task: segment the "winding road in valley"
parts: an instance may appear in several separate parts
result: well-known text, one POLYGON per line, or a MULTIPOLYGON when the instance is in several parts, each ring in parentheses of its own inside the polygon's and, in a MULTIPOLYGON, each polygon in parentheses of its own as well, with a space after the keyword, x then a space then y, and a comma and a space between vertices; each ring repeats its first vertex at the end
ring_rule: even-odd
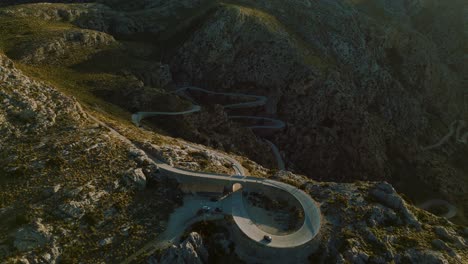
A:
MULTIPOLYGON (((201 106, 197 105, 192 98, 184 93, 190 90, 210 94, 227 96, 248 99, 251 101, 224 105, 221 106, 226 109, 235 109, 250 108, 264 106, 267 102, 268 98, 264 96, 250 95, 242 93, 236 93, 216 92, 192 86, 185 86, 170 93, 178 94, 183 96, 192 102, 191 109, 185 111, 175 112, 137 112, 132 115, 132 121, 135 125, 140 126, 142 120, 149 117, 158 116, 173 116, 190 114, 201 111, 201 106)), ((267 124, 246 126, 247 128, 254 129, 282 129, 286 127, 286 123, 281 120, 271 118, 254 116, 228 116, 229 119, 238 120, 250 120, 266 122, 267 124)), ((278 169, 283 170, 285 169, 285 164, 278 148, 272 141, 266 141, 271 148, 274 155, 277 161, 278 169)), ((237 170, 236 166, 233 167, 237 170)))
POLYGON ((431 207, 438 206, 442 206, 446 207, 447 211, 444 215, 440 215, 448 219, 455 217, 457 213, 457 208, 448 202, 444 200, 438 199, 431 199, 433 200, 429 200, 423 203, 418 205, 418 207, 425 210, 429 210, 431 207))
MULTIPOLYGON (((466 122, 463 120, 456 120, 450 124, 449 128, 449 132, 444 136, 436 143, 432 145, 424 147, 423 150, 430 150, 435 149, 440 147, 447 142, 450 138, 455 137, 456 142, 465 144, 468 143, 468 132, 462 134, 463 129, 466 127, 466 122)), ((453 205, 448 202, 449 201, 438 199, 431 199, 417 206, 422 209, 427 210, 434 206, 442 206, 446 207, 447 211, 448 212, 441 216, 449 219, 455 217, 457 213, 457 208, 453 205)))
MULTIPOLYGON (((307 244, 318 234, 321 224, 321 215, 320 210, 313 199, 305 192, 291 185, 277 181, 244 175, 244 168, 235 159, 223 154, 221 156, 231 161, 237 175, 232 175, 191 171, 173 167, 166 163, 145 152, 152 161, 156 164, 163 175, 177 179, 179 183, 211 184, 220 185, 234 189, 234 184, 239 184, 249 191, 260 191, 270 188, 275 192, 282 191, 294 197, 299 203, 304 213, 304 219, 302 225, 297 231, 284 235, 278 235, 268 234, 257 226, 251 219, 243 201, 242 191, 237 191, 218 202, 217 206, 223 207, 225 213, 232 215, 234 221, 243 234, 252 240, 271 248, 295 248, 307 244), (267 235, 271 236, 273 241, 267 241, 263 238, 267 235)), ((178 232, 182 233, 184 228, 170 228, 174 232, 166 232, 158 239, 149 243, 144 247, 123 262, 128 263, 140 255, 152 252, 163 245, 173 242, 178 232)), ((186 87, 175 91, 180 92, 190 89, 217 94, 248 98, 254 98, 255 101, 243 103, 225 105, 224 108, 244 108, 265 105, 267 97, 232 93, 217 93, 194 87, 186 87)), ((182 115, 200 111, 200 107, 194 104, 191 110, 173 113, 165 112, 140 112, 133 115, 132 120, 138 127, 143 118, 160 115, 182 115)), ((286 125, 282 121, 269 118, 234 116, 233 120, 241 118, 270 121, 270 125, 260 126, 253 126, 253 128, 274 129, 282 128, 286 125)), ((273 152, 277 158, 278 166, 281 170, 285 167, 278 149, 272 142, 265 140, 271 147, 273 152)), ((108 128, 114 134, 135 148, 139 148, 129 140, 110 127, 97 120, 102 125, 108 128)), ((186 229, 188 223, 193 223, 193 219, 184 221, 186 229)), ((186 218, 191 219, 191 214, 181 213, 186 218)), ((185 205, 177 210, 188 210, 185 205)), ((204 202, 209 203, 209 199, 204 202)))

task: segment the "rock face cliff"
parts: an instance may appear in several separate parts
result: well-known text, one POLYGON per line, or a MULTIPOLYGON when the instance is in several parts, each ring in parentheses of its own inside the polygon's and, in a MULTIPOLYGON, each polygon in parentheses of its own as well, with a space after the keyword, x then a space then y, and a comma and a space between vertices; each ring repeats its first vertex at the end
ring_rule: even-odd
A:
MULTIPOLYGON (((427 152, 423 148, 436 142, 447 132, 450 122, 467 117, 467 96, 463 86, 464 62, 462 1, 344 1, 293 1, 282 1, 229 1, 223 4, 211 1, 139 1, 130 5, 119 0, 79 5, 37 5, 32 9, 18 7, 3 11, 4 15, 40 17, 47 20, 71 22, 77 26, 132 38, 144 32, 160 48, 161 58, 170 65, 170 74, 165 71, 161 74, 172 78, 160 78, 147 73, 147 68, 132 71, 148 85, 168 86, 187 83, 219 91, 241 91, 267 95, 269 100, 266 110, 255 111, 256 115, 276 116, 288 123, 287 128, 270 137, 284 153, 288 167, 316 179, 330 179, 344 181, 359 179, 386 179, 395 183, 411 174, 429 185, 438 185, 448 177, 452 183, 466 174, 466 168, 457 168, 451 161, 461 155, 466 156, 466 146, 450 141, 446 149, 427 152)), ((231 144, 211 130, 203 135, 180 134, 204 143, 208 137, 218 141, 211 144, 229 149, 231 144)), ((247 143, 239 152, 264 161, 247 143)), ((466 191, 466 183, 457 182, 456 186, 466 191)), ((212 122, 198 123, 198 131, 212 122)), ((225 132, 230 138, 235 138, 236 132, 225 132)), ((249 139, 248 133, 240 133, 249 139)))
POLYGON ((270 99, 267 110, 256 115, 274 116, 287 122, 287 128, 270 137, 284 153, 288 168, 305 174, 315 179, 331 179, 339 181, 351 181, 355 179, 385 179, 395 184, 405 185, 409 181, 419 181, 428 189, 434 187, 438 195, 454 200, 462 199, 468 188, 466 177, 468 170, 457 161, 467 157, 467 146, 452 138, 440 148, 428 150, 424 148, 437 142, 449 132, 450 124, 456 120, 464 120, 468 117, 466 85, 463 81, 465 58, 462 2, 456 1, 292 1, 240 1, 232 1, 211 10, 175 50, 170 62, 175 82, 188 83, 223 91, 239 91, 267 95, 270 99))
POLYGON ((437 140, 446 130, 436 128, 440 122, 446 125, 467 115, 463 102, 464 89, 461 76, 462 41, 460 28, 461 16, 455 12, 450 22, 433 10, 444 3, 406 5, 385 1, 364 1, 360 4, 340 1, 288 1, 287 7, 280 1, 239 1, 234 4, 220 7, 197 28, 181 46, 171 64, 176 81, 186 81, 220 90, 241 90, 268 95, 271 100, 271 113, 288 122, 287 130, 276 136, 276 141, 286 152, 286 157, 299 170, 319 179, 330 178, 345 180, 381 177, 392 178, 392 152, 420 152, 421 147, 437 140), (424 31, 420 17, 432 15, 452 29, 448 32, 424 31), (446 42, 446 35, 457 40, 446 42))

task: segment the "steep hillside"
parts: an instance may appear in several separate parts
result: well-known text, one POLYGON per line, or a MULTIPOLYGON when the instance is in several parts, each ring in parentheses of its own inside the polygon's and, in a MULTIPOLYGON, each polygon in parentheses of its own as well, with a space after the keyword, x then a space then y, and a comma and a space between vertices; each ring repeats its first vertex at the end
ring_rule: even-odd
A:
POLYGON ((392 1, 333 1, 319 2, 289 1, 286 8, 283 1, 232 1, 232 4, 221 4, 191 32, 174 50, 175 56, 169 60, 175 81, 191 83, 217 90, 242 91, 266 95, 270 98, 268 110, 261 114, 275 116, 288 122, 287 129, 270 137, 284 153, 288 168, 305 174, 315 179, 331 179, 350 182, 354 179, 387 179, 417 202, 433 197, 443 197, 459 203, 466 211, 467 169, 457 161, 468 158, 466 143, 459 143, 454 136, 442 147, 429 150, 424 148, 437 142, 449 132, 451 122, 468 118, 466 90, 463 81, 463 60, 464 56, 461 3, 436 1, 409 5, 392 1), (416 182, 435 192, 407 192, 416 182), (426 24, 429 16, 432 24, 426 24), (437 12, 441 9, 451 12, 437 12))
MULTIPOLYGON (((342 1, 324 2, 290 1, 286 9, 282 1, 232 1, 228 2, 208 1, 141 1, 130 6, 123 1, 106 1, 91 4, 17 6, 2 10, 3 16, 18 19, 35 17, 57 26, 64 22, 72 28, 77 26, 113 34, 121 43, 113 48, 106 35, 78 38, 78 43, 106 44, 108 48, 90 57, 80 55, 82 63, 67 63, 75 72, 58 69, 49 70, 45 78, 50 79, 50 73, 58 70, 59 76, 76 75, 76 71, 83 72, 100 73, 99 82, 86 77, 84 82, 100 96, 131 111, 148 110, 160 105, 152 103, 162 96, 155 88, 150 90, 155 96, 142 96, 142 84, 133 80, 138 79, 146 86, 169 89, 187 84, 220 91, 244 91, 268 96, 267 108, 243 112, 251 114, 277 117, 287 122, 287 128, 274 134, 268 133, 268 138, 278 145, 289 169, 320 179, 347 181, 358 179, 384 179, 390 181, 417 203, 433 198, 443 198, 465 204, 468 169, 459 162, 467 157, 466 144, 460 143, 453 137, 445 144, 430 150, 424 148, 436 143, 448 133, 452 122, 467 119, 466 92, 463 85, 464 63, 463 27, 461 1, 446 2, 434 1, 406 3, 402 1, 342 1), (411 193, 404 188, 415 184, 422 185, 431 192, 411 193), (108 82, 108 73, 118 77, 108 82), (122 96, 132 96, 133 100, 122 100, 122 96)), ((177 123, 158 121, 157 125, 175 135, 247 156, 269 167, 273 166, 270 158, 266 158, 256 150, 268 148, 250 133, 232 129, 212 129, 212 125, 228 122, 215 111, 214 115, 187 117, 177 123)), ((37 52, 62 46, 66 36, 32 50, 37 52)), ((29 38, 22 38, 20 46, 31 47, 29 38)), ((183 109, 183 104, 172 101, 167 107, 178 105, 183 109)), ((80 36, 89 36, 88 32, 80 32, 80 36)))
MULTIPOLYGON (((286 263, 293 254, 300 262, 321 263, 464 263, 468 241, 467 229, 468 193, 467 138, 468 102, 465 78, 466 50, 463 1, 349 0, 312 1, 306 0, 197 0, 63 1, 59 3, 21 4, 37 1, 11 1, 0 4, 0 165, 0 258, 13 263, 112 263, 129 260, 139 263, 184 263, 253 262, 286 263), (176 245, 163 252, 154 242, 164 238, 174 212, 188 210, 184 204, 194 193, 171 178, 162 177, 155 158, 181 169, 241 178, 246 174, 286 182, 309 194, 321 210, 320 234, 302 251, 277 256, 273 247, 250 248, 253 242, 241 235, 229 212, 212 224, 184 225, 171 243, 176 245), (187 111, 196 104, 202 107, 189 115, 158 115, 144 120, 141 128, 132 123, 132 114, 139 111, 171 113, 187 111), (229 104, 251 103, 238 94, 259 95, 267 103, 241 108, 226 108, 229 104), (275 129, 261 129, 269 122, 237 119, 232 116, 267 117, 286 125, 275 129), (414 206, 441 200, 448 208, 429 205, 429 213, 414 206), (176 89, 194 85, 210 91, 205 92, 176 89), (449 220, 431 214, 447 215, 447 211, 456 210, 449 220), (280 159, 292 173, 280 171, 280 159)), ((211 187, 197 186, 205 194, 211 187)))
POLYGON ((2 137, 0 144, 0 183, 1 259, 41 248, 41 254, 31 253, 37 261, 54 262, 58 259, 66 263, 73 263, 78 259, 93 263, 97 259, 120 259, 145 240, 154 236, 154 231, 163 229, 160 224, 180 201, 177 192, 168 192, 171 184, 157 183, 161 180, 155 177, 155 167, 136 156, 131 148, 112 136, 105 128, 94 122, 75 100, 63 94, 47 84, 33 80, 17 70, 9 59, 0 54, 0 78, 1 82, 0 99, 2 103, 0 110, 0 130, 2 137), (123 244, 118 242, 109 247, 105 241, 125 241, 129 235, 136 238, 123 244), (104 256, 100 253, 104 247, 117 253, 104 256), (144 192, 134 192, 138 185, 149 186, 144 192), (159 212, 148 218, 140 217, 155 211, 159 212), (139 176, 141 181, 131 180, 134 174, 139 176), (151 195, 151 199, 143 198, 151 195))

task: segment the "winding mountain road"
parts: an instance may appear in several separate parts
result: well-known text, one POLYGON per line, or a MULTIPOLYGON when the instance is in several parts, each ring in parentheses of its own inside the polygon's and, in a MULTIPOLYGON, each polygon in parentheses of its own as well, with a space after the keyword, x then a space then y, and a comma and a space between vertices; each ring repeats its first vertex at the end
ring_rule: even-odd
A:
POLYGON ((455 138, 457 142, 465 144, 468 143, 468 132, 462 135, 462 129, 466 126, 466 122, 462 120, 456 120, 450 124, 449 132, 436 143, 432 145, 424 147, 423 149, 425 150, 429 150, 437 148, 441 146, 448 141, 451 137, 455 135, 455 138), (457 126, 458 123, 458 128, 457 126))
POLYGON ((283 160, 279 150, 276 145, 272 142, 266 139, 264 139, 265 142, 270 145, 271 149, 272 149, 273 153, 277 160, 278 168, 280 170, 285 170, 285 164, 283 160))
POLYGON ((203 179, 208 182, 217 182, 224 183, 228 185, 232 185, 238 183, 244 186, 247 184, 250 191, 255 191, 255 186, 262 185, 268 187, 285 191, 294 197, 301 205, 304 211, 304 222, 299 230, 290 234, 280 236, 270 235, 273 239, 271 243, 266 243, 262 238, 267 234, 251 221, 246 209, 245 210, 241 191, 233 193, 232 209, 231 213, 235 222, 243 233, 253 240, 271 247, 284 248, 298 247, 312 240, 317 234, 319 230, 321 221, 319 208, 316 205, 314 200, 305 192, 295 187, 288 184, 263 178, 248 176, 230 177, 226 175, 211 173, 204 173, 196 172, 175 168, 163 162, 153 159, 160 170, 176 174, 179 181, 183 182, 188 178, 195 178, 203 179))
POLYGON ((418 207, 425 210, 429 210, 431 207, 436 206, 443 206, 447 208, 447 212, 443 215, 441 216, 449 219, 455 217, 457 213, 457 208, 451 204, 447 201, 439 199, 431 199, 433 200, 429 200, 423 203, 418 205, 418 207))
MULTIPOLYGON (((204 181, 208 184, 220 184, 226 186, 234 186, 234 184, 241 184, 244 189, 248 186, 249 191, 255 191, 258 189, 271 188, 284 191, 295 198, 302 207, 304 214, 304 221, 300 229, 287 235, 279 235, 267 234, 256 225, 251 219, 246 209, 243 201, 242 192, 238 191, 232 194, 231 203, 227 209, 225 204, 223 208, 232 215, 234 221, 242 232, 252 240, 271 248, 292 248, 301 246, 309 242, 316 236, 319 231, 321 223, 321 216, 319 208, 308 194, 301 190, 288 184, 272 180, 249 176, 244 176, 244 168, 235 160, 223 154, 222 157, 231 161, 237 174, 233 176, 213 173, 197 172, 173 167, 152 156, 147 153, 148 157, 157 165, 161 173, 174 177, 180 182, 195 182, 202 185, 204 181), (272 241, 268 242, 263 239, 266 234, 272 237, 272 241)), ((191 89, 217 94, 255 98, 258 100, 251 102, 225 105, 224 108, 240 108, 264 105, 266 101, 266 97, 260 96, 254 96, 242 94, 210 92, 204 89, 193 87, 186 87, 175 91, 180 92, 191 89)), ((200 107, 194 104, 191 110, 180 112, 140 112, 133 115, 131 120, 138 126, 141 120, 146 117, 157 115, 182 115, 200 111, 200 107)), ((282 121, 269 118, 254 117, 234 116, 233 119, 239 119, 241 118, 271 121, 273 125, 255 126, 252 128, 264 128, 275 129, 282 128, 286 125, 282 121)), ((271 141, 266 141, 271 147, 277 159, 279 168, 284 170, 284 163, 277 147, 271 141)), ((104 124, 113 133, 126 142, 137 148, 134 144, 116 131, 104 124)), ((153 243, 148 244, 145 248, 154 248, 155 245, 168 244, 158 240, 153 243)), ((148 250, 141 250, 133 255, 130 260, 140 253, 148 250)))
MULTIPOLYGON (((451 137, 455 136, 456 142, 466 144, 468 143, 468 132, 462 134, 462 130, 466 127, 466 122, 463 120, 456 120, 450 124, 449 128, 449 132, 444 136, 438 142, 434 144, 423 148, 423 150, 430 150, 435 149, 441 146, 447 142, 451 137)), ((439 199, 431 199, 417 206, 420 208, 426 210, 433 206, 445 206, 448 212, 442 216, 448 219, 453 218, 457 213, 457 208, 451 204, 447 201, 439 199)))
POLYGON ((140 123, 142 119, 154 116, 163 115, 171 116, 184 115, 193 113, 198 112, 202 109, 199 105, 192 105, 192 108, 188 110, 179 112, 138 112, 132 115, 132 121, 135 125, 140 126, 140 123))
MULTIPOLYGON (((266 105, 267 97, 263 96, 251 95, 239 93, 215 92, 192 86, 187 86, 175 90, 171 93, 180 94, 188 90, 198 91, 200 92, 217 95, 222 95, 234 97, 249 98, 253 99, 252 101, 223 105, 223 108, 228 109, 236 109, 257 107, 266 105)), ((184 96, 193 103, 191 109, 185 111, 175 112, 138 112, 132 115, 132 121, 135 125, 140 126, 141 121, 145 118, 162 115, 170 116, 185 115, 201 111, 201 107, 195 103, 193 99, 188 96, 184 96)), ((286 127, 286 123, 280 120, 271 118, 254 116, 228 116, 229 119, 241 119, 261 121, 265 121, 271 123, 268 125, 256 125, 246 126, 247 128, 254 129, 282 129, 286 127)), ((272 141, 266 141, 271 148, 274 155, 277 160, 278 167, 281 171, 285 169, 285 165, 277 146, 272 141)), ((234 168, 238 173, 241 166, 234 166, 234 168)))

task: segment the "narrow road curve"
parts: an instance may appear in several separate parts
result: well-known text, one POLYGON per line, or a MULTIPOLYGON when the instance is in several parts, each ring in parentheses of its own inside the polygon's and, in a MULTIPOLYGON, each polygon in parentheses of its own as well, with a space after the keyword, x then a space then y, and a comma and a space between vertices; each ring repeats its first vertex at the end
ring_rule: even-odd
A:
MULTIPOLYGON (((247 176, 243 176, 243 169, 240 164, 238 169, 239 175, 232 176, 212 173, 196 172, 173 167, 149 155, 148 155, 155 163, 162 173, 173 176, 180 182, 189 182, 198 178, 197 182, 205 181, 229 186, 239 182, 243 187, 248 186, 249 190, 261 189, 267 187, 284 191, 290 194, 299 202, 304 212, 304 221, 300 229, 295 232, 285 235, 277 235, 267 234, 254 223, 253 223, 248 214, 243 202, 242 191, 234 192, 232 200, 231 211, 234 221, 242 232, 251 239, 266 246, 274 248, 289 248, 298 247, 307 243, 313 239, 317 234, 320 228, 321 222, 321 217, 319 208, 308 194, 297 188, 288 184, 262 178, 247 176), (264 235, 269 235, 273 238, 271 242, 264 241, 264 235)), ((251 107, 265 104, 267 97, 240 94, 226 93, 218 93, 210 92, 204 89, 193 87, 184 87, 175 92, 180 92, 190 89, 217 94, 257 98, 257 101, 235 104, 231 104, 223 107, 232 108, 236 108, 251 107)), ((142 118, 154 115, 180 115, 187 114, 201 110, 195 104, 190 111, 178 112, 143 112, 137 113, 132 116, 132 121, 138 125, 142 118)), ((255 126, 263 129, 263 127, 275 129, 285 127, 284 122, 270 118, 233 116, 232 118, 263 119, 273 122, 273 125, 255 126)), ((267 141, 278 159, 279 168, 285 168, 278 149, 272 142, 267 141)))
POLYGON ((213 173, 203 173, 178 169, 151 157, 162 172, 169 172, 172 174, 176 174, 179 181, 190 178, 202 178, 209 181, 227 183, 231 185, 238 182, 242 185, 249 185, 249 190, 255 190, 255 186, 265 186, 276 189, 285 191, 297 199, 304 211, 304 222, 299 230, 289 234, 280 236, 271 235, 273 239, 269 244, 262 239, 266 233, 251 221, 242 201, 242 193, 239 191, 233 194, 232 214, 234 221, 243 233, 256 242, 261 243, 269 247, 282 248, 289 248, 301 246, 312 240, 318 233, 320 227, 321 221, 320 211, 314 200, 305 192, 295 187, 285 183, 263 178, 249 176, 227 177, 225 175, 213 173))
POLYGON ((280 170, 286 170, 285 165, 279 150, 275 144, 268 140, 264 139, 265 142, 270 145, 271 148, 277 160, 278 168, 280 170))
POLYGON ((142 119, 149 117, 161 115, 165 115, 172 116, 189 114, 201 111, 201 107, 197 105, 192 105, 192 109, 180 112, 138 112, 132 115, 132 121, 135 125, 139 126, 142 119))
MULTIPOLYGON (((303 224, 299 230, 293 233, 287 235, 279 236, 272 235, 273 241, 268 243, 262 239, 266 233, 251 222, 242 202, 242 192, 235 192, 233 197, 237 197, 237 201, 233 201, 231 208, 233 217, 235 222, 243 233, 256 242, 261 243, 269 247, 278 248, 286 248, 297 247, 305 244, 312 240, 318 233, 321 225, 321 214, 319 208, 308 194, 297 188, 288 184, 272 180, 249 176, 227 177, 221 174, 196 172, 175 168, 152 156, 136 146, 133 142, 108 125, 88 113, 88 117, 103 127, 107 128, 110 132, 114 136, 131 147, 143 151, 158 167, 163 172, 168 172, 176 177, 179 182, 181 177, 190 178, 198 178, 208 180, 214 182, 228 183, 231 185, 235 183, 267 186, 285 191, 296 198, 303 208, 304 214, 304 220, 303 224)), ((163 241, 158 239, 149 243, 125 260, 123 263, 129 263, 135 259, 140 255, 149 251, 154 251, 159 245, 167 245, 167 239, 172 239, 172 237, 164 237, 163 241)))
POLYGON ((465 144, 468 142, 468 132, 466 132, 463 136, 461 133, 462 129, 466 126, 466 122, 462 120, 457 120, 453 122, 452 122, 449 129, 449 132, 436 143, 432 145, 423 148, 423 150, 429 150, 437 148, 441 146, 445 143, 455 134, 455 138, 457 142, 465 144), (458 123, 458 128, 457 126, 458 123))
POLYGON ((427 210, 434 206, 443 206, 447 208, 447 213, 441 216, 444 217, 448 219, 453 218, 457 213, 457 208, 451 204, 447 201, 439 199, 431 199, 433 200, 429 200, 423 203, 418 205, 418 207, 422 209, 427 210))
MULTIPOLYGON (((452 136, 455 136, 455 140, 459 143, 467 144, 468 140, 468 132, 462 135, 462 131, 466 126, 466 122, 463 120, 456 120, 450 124, 449 132, 436 143, 432 145, 423 148, 423 150, 429 150, 437 148, 441 146, 447 142, 452 136), (458 123, 458 128, 457 126, 458 123)), ((448 219, 455 217, 457 213, 457 208, 451 204, 447 201, 438 199, 431 199, 417 206, 422 209, 426 210, 433 206, 438 206, 438 205, 447 207, 448 212, 442 216, 448 219)))

